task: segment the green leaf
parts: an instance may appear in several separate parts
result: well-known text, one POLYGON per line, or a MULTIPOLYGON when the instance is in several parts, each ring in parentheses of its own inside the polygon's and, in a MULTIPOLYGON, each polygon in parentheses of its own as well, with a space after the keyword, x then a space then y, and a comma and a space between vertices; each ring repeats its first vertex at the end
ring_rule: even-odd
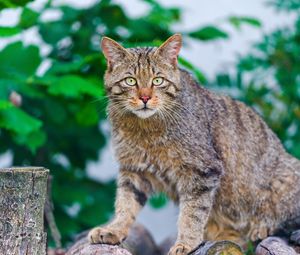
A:
POLYGON ((13 104, 8 101, 2 100, 0 100, 0 111, 3 110, 10 108, 14 107, 13 106, 13 104))
POLYGON ((89 104, 87 105, 76 112, 75 116, 78 123, 83 126, 89 126, 97 124, 99 121, 99 115, 96 108, 95 109, 95 105, 89 104))
POLYGON ((292 12, 294 11, 295 15, 300 9, 300 2, 297 0, 269 0, 268 3, 273 6, 276 7, 277 10, 281 11, 283 10, 291 13, 292 12))
POLYGON ((82 228, 78 222, 68 216, 64 208, 63 209, 61 204, 57 204, 54 211, 55 217, 56 222, 60 232, 63 238, 64 238, 67 236, 74 236, 74 233, 78 233, 83 230, 82 229, 82 228))
POLYGON ((44 22, 40 24, 39 25, 39 32, 45 42, 53 46, 54 46, 62 39, 66 37, 70 34, 70 31, 71 29, 69 24, 64 23, 57 21, 52 21, 48 22, 44 22))
POLYGON ((22 110, 16 107, 8 107, 8 108, 0 110, 0 128, 4 128, 10 131, 17 133, 17 134, 26 135, 30 134, 32 132, 38 131, 42 125, 41 121, 33 117, 32 117, 22 110))
POLYGON ((78 217, 80 222, 88 226, 94 226, 102 224, 106 222, 111 218, 112 214, 112 210, 110 209, 114 206, 112 206, 113 203, 108 203, 111 201, 109 201, 108 200, 106 204, 102 202, 101 203, 97 203, 83 207, 81 211, 79 213, 79 217, 78 217), (111 204, 111 206, 107 206, 110 205, 111 204))
POLYGON ((58 81, 50 86, 48 90, 50 94, 56 95, 60 95, 71 98, 76 98, 80 97, 84 95, 89 95, 94 97, 98 97, 102 95, 103 91, 100 86, 100 81, 98 86, 94 83, 88 81, 88 80, 84 79, 79 76, 71 75, 67 75, 58 79, 58 81))
POLYGON ((14 136, 14 140, 17 144, 24 145, 28 147, 32 153, 35 153, 36 149, 37 149, 43 145, 45 144, 47 135, 46 137, 46 135, 44 131, 39 130, 37 131, 32 132, 28 135, 22 135, 22 134, 14 136))
POLYGON ((168 200, 167 196, 163 193, 160 193, 150 198, 149 202, 152 207, 156 209, 161 208, 167 204, 168 200))
POLYGON ((13 36, 20 33, 21 31, 22 30, 18 27, 6 27, 0 26, 0 37, 8 37, 13 36))
POLYGON ((47 116, 48 121, 50 121, 57 125, 60 125, 66 121, 67 121, 67 110, 65 106, 65 104, 63 104, 54 98, 55 99, 51 100, 50 99, 45 102, 45 113, 47 116))
POLYGON ((0 52, 0 77, 3 78, 21 78, 21 77, 25 78, 29 76, 34 75, 37 69, 41 62, 41 58, 39 54, 39 47, 31 45, 26 47, 25 48, 21 42, 15 42, 8 45, 0 52))
POLYGON ((38 131, 32 132, 28 137, 28 141, 27 145, 32 152, 36 152, 35 151, 46 143, 47 137, 46 133, 40 130, 38 131))
POLYGON ((116 27, 122 25, 120 24, 125 25, 128 21, 128 19, 120 5, 110 4, 112 5, 101 5, 101 7, 99 11, 99 18, 100 16, 102 21, 109 29, 113 29, 116 27))
POLYGON ((214 26, 207 26, 200 29, 189 33, 188 35, 196 39, 204 41, 207 41, 221 39, 226 39, 229 37, 227 33, 224 31, 214 26))
POLYGON ((27 7, 25 7, 22 11, 19 22, 19 27, 26 29, 35 25, 36 25, 37 22, 39 17, 39 13, 38 13, 27 7))
POLYGON ((14 8, 22 6, 24 6, 28 3, 34 1, 32 0, 0 0, 0 10, 4 9, 5 8, 14 8))
POLYGON ((240 16, 232 16, 228 18, 228 20, 232 25, 238 29, 240 29, 241 25, 245 24, 250 25, 256 27, 261 27, 262 25, 260 21, 258 19, 250 17, 240 16))
POLYGON ((78 61, 66 62, 54 61, 52 64, 52 65, 47 72, 47 74, 66 74, 79 71, 82 67, 84 63, 83 59, 78 61))

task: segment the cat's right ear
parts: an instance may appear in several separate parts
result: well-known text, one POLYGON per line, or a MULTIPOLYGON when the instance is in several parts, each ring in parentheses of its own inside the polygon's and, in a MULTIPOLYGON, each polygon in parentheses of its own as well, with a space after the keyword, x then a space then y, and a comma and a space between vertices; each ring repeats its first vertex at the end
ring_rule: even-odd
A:
POLYGON ((170 63, 174 66, 177 66, 177 61, 178 55, 182 45, 182 38, 181 34, 174 34, 174 35, 170 37, 156 50, 156 54, 158 54, 162 56, 166 61, 170 63))
POLYGON ((123 47, 115 41, 112 39, 107 37, 103 37, 101 41, 101 48, 106 59, 107 59, 107 63, 109 67, 113 67, 116 63, 128 55, 129 55, 129 52, 123 47))

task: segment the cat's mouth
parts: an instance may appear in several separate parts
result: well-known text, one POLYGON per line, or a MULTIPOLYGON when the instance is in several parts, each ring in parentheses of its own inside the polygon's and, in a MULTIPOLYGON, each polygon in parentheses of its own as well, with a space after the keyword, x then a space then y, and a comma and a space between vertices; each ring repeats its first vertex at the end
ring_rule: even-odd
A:
POLYGON ((139 111, 143 111, 144 109, 144 111, 147 110, 154 110, 150 108, 145 105, 143 108, 137 110, 139 111))
POLYGON ((155 109, 152 109, 146 106, 143 107, 143 108, 135 110, 134 113, 139 117, 144 119, 149 117, 153 115, 156 111, 155 109))
POLYGON ((145 105, 141 108, 135 110, 138 111, 145 111, 149 110, 152 111, 156 109, 150 108, 147 104, 143 104, 145 105))

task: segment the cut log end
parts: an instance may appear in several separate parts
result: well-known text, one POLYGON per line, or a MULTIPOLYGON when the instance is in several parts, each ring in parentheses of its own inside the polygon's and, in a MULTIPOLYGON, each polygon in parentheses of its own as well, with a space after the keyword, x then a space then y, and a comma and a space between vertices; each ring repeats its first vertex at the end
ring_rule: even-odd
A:
POLYGON ((207 242, 199 247, 192 255, 243 255, 242 248, 241 250, 240 246, 230 241, 216 241, 214 242, 207 242))

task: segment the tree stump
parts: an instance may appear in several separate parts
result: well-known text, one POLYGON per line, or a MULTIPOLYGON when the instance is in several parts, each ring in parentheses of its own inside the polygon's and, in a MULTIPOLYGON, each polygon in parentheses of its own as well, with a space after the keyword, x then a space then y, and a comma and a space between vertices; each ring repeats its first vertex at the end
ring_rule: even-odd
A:
POLYGON ((46 255, 46 234, 44 231, 44 206, 47 194, 47 182, 49 170, 41 167, 27 167, 23 168, 8 168, 0 169, 0 254, 19 255, 46 255))

